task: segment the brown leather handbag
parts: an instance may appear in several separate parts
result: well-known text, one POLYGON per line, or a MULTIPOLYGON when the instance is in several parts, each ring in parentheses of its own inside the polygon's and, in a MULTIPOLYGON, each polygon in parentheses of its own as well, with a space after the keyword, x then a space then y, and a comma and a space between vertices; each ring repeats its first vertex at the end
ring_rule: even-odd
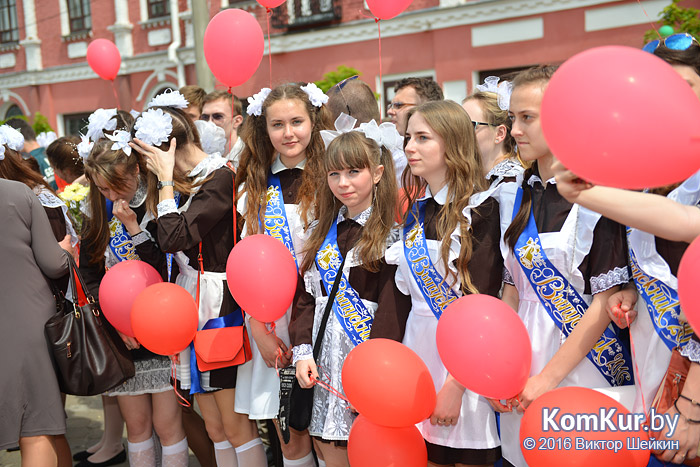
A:
POLYGON ((131 356, 124 343, 111 326, 105 322, 98 303, 88 290, 73 258, 69 255, 70 284, 75 303, 65 299, 62 293, 54 291, 57 302, 57 313, 49 319, 45 325, 45 333, 53 358, 57 377, 61 391, 67 394, 85 396, 101 394, 134 376, 135 370, 131 356), (87 304, 79 307, 77 300, 76 278, 87 298, 87 304))

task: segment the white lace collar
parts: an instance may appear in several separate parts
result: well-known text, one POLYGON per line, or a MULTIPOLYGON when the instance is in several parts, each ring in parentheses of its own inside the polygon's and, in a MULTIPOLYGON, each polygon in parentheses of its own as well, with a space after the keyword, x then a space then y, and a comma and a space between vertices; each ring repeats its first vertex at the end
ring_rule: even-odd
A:
POLYGON ((135 208, 141 206, 145 202, 147 194, 147 185, 145 177, 138 176, 138 186, 136 191, 132 199, 129 203, 130 208, 135 208))
POLYGON ((448 186, 446 183, 439 191, 438 193, 434 195, 431 193, 429 185, 426 184, 425 195, 417 201, 422 201, 432 197, 439 205, 444 205, 446 201, 448 190, 448 186))
POLYGON ((210 154, 193 168, 189 173, 188 176, 195 179, 195 183, 200 180, 205 178, 215 170, 222 167, 227 164, 227 160, 221 157, 219 153, 210 154))
MULTIPOLYGON (((371 216, 372 208, 371 204, 369 207, 359 214, 351 219, 359 224, 364 227, 364 226, 371 216)), ((347 206, 342 206, 339 211, 337 219, 338 224, 347 219, 347 206)))
MULTIPOLYGON (((271 171, 273 175, 288 169, 281 161, 281 158, 279 154, 277 154, 273 163, 271 167, 271 171)), ((293 168, 304 169, 306 162, 306 158, 301 161, 293 168)))
POLYGON ((533 174, 528 180, 527 182, 529 186, 533 187, 536 182, 538 182, 545 187, 547 183, 548 184, 556 185, 556 181, 554 177, 551 178, 546 181, 546 183, 543 183, 541 178, 537 174, 533 174))
POLYGON ((485 176, 486 179, 490 179, 493 177, 515 177, 524 171, 524 169, 517 160, 510 159, 506 159, 495 165, 485 176))

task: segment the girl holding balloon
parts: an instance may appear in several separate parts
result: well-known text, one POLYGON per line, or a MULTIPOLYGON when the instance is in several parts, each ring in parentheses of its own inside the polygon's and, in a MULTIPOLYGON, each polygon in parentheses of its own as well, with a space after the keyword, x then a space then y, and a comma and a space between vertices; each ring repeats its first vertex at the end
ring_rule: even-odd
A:
MULTIPOLYGON (((696 457, 700 431, 695 424, 689 424, 687 420, 700 418, 700 407, 690 401, 700 399, 700 344, 689 325, 683 320, 678 302, 678 267, 689 243, 700 234, 700 171, 681 183, 654 189, 646 193, 601 186, 593 186, 582 181, 558 162, 555 168, 558 191, 570 202, 580 204, 628 226, 628 242, 630 266, 633 273, 633 284, 610 297, 608 301, 608 314, 622 327, 633 321, 630 330, 635 346, 638 380, 641 388, 635 401, 635 412, 644 412, 648 410, 672 358, 672 350, 678 346, 681 355, 692 362, 686 381, 675 406, 668 409, 671 416, 680 410, 679 427, 671 438, 660 432, 656 438, 678 440, 679 448, 656 453, 661 461, 679 463, 696 457), (671 307, 658 307, 641 285, 658 281, 666 286, 660 289, 665 296, 664 304, 673 303, 671 307)), ((663 44, 654 40, 644 48, 669 63, 690 86, 700 100, 700 45, 687 34, 677 34, 668 37, 663 44)))
MULTIPOLYGON (((154 240, 156 236, 155 224, 148 221, 146 205, 146 165, 144 160, 136 154, 128 155, 120 149, 112 149, 114 142, 105 137, 97 141, 85 163, 85 173, 90 183, 90 212, 82 238, 80 269, 94 296, 106 269, 126 260, 142 260, 153 266, 167 279, 166 258, 154 240), (111 214, 106 208, 111 204, 111 214)), ((156 453, 152 435, 154 428, 163 446, 163 465, 174 466, 188 461, 187 442, 181 420, 181 412, 170 382, 170 362, 168 358, 156 355, 141 347, 138 341, 133 337, 120 333, 128 349, 132 350, 136 371, 135 376, 113 390, 108 395, 117 396, 119 408, 127 426, 129 464, 133 466, 156 466, 156 453)), ((118 130, 113 134, 129 135, 126 131, 118 130)), ((83 465, 93 465, 91 461, 84 460, 83 465)))
MULTIPOLYGON (((227 259, 237 234, 234 222, 234 172, 226 166, 226 160, 217 154, 207 155, 202 149, 196 128, 184 111, 188 103, 177 93, 173 91, 172 96, 161 99, 160 106, 149 109, 151 119, 139 128, 137 121, 135 137, 127 142, 128 146, 144 156, 150 171, 159 182, 149 184, 149 206, 157 212, 157 239, 162 250, 174 254, 180 272, 176 281, 195 297, 199 296, 199 330, 212 319, 232 315, 242 323, 243 315, 230 293, 226 283, 225 271, 227 259), (175 189, 179 193, 190 193, 186 201, 176 201, 175 189)), ((177 378, 181 388, 190 390, 197 400, 210 438, 214 443, 217 465, 267 466, 265 454, 255 423, 234 411, 235 389, 237 382, 237 366, 200 372, 189 348, 180 353, 177 369, 177 378)))
MULTIPOLYGON (((304 246, 302 238, 314 203, 318 176, 324 153, 324 146, 319 131, 324 128, 329 115, 324 105, 328 97, 312 83, 306 85, 287 83, 273 89, 265 88, 249 100, 248 117, 241 131, 246 146, 242 154, 237 184, 240 195, 238 206, 245 219, 243 235, 263 234, 272 236, 282 241, 295 259, 297 266, 301 263, 304 246)), ((253 420, 276 419, 279 409, 279 395, 280 381, 275 368, 290 365, 291 351, 288 327, 291 316, 291 305, 275 322, 267 324, 253 316, 248 317, 246 324, 254 340, 251 344, 253 359, 240 369, 241 383, 236 395, 236 411, 247 415, 253 420)), ((290 428, 290 439, 288 443, 281 443, 285 465, 314 466, 309 435, 290 428)))
POLYGON ((411 300, 398 291, 393 279, 397 266, 387 265, 384 259, 385 248, 397 238, 393 220, 397 193, 390 148, 401 143, 400 135, 393 139, 380 133, 376 122, 372 121, 353 131, 355 119, 350 117, 342 132, 322 131, 323 137, 328 145, 323 170, 327 175, 318 195, 317 218, 311 226, 303 262, 300 268, 303 279, 299 283, 293 306, 295 318, 290 327, 297 378, 301 387, 310 388, 320 381, 331 387, 314 387, 312 416, 309 429, 317 449, 328 466, 348 466, 347 441, 355 417, 348 403, 336 395, 343 394, 341 371, 346 357, 355 346, 369 338, 384 338, 401 341, 411 300), (334 278, 341 273, 339 290, 334 299, 323 335, 319 334, 322 319, 328 305, 328 295, 333 287, 334 278), (341 294, 354 305, 353 309, 360 317, 361 326, 354 326, 342 316, 347 313, 340 310, 341 294), (321 339, 319 356, 314 360, 313 347, 321 339))
POLYGON ((437 391, 437 404, 430 418, 417 425, 427 443, 430 465, 491 465, 501 456, 494 412, 486 399, 464 388, 447 372, 438 353, 436 335, 438 321, 447 305, 463 294, 482 293, 497 296, 501 287, 503 265, 498 247, 500 232, 499 208, 495 199, 489 196, 473 209, 467 209, 472 194, 487 189, 472 122, 464 109, 454 102, 441 101, 427 103, 409 110, 404 150, 409 164, 403 175, 403 186, 419 186, 409 196, 401 239, 388 250, 386 257, 387 263, 399 265, 395 278, 399 290, 411 296, 411 307, 403 342, 420 356, 429 368, 437 391), (434 291, 434 284, 439 284, 437 297, 434 291), (429 265, 425 257, 426 251, 429 256, 429 265))
POLYGON ((516 310, 528 330, 533 348, 531 376, 520 394, 507 402, 519 413, 504 413, 501 417, 501 434, 504 458, 517 467, 526 466, 520 447, 519 436, 520 414, 537 397, 558 386, 605 387, 633 384, 631 359, 619 339, 609 326, 610 320, 605 310, 608 298, 628 281, 624 233, 621 225, 563 199, 554 186, 552 166, 554 158, 543 136, 540 121, 542 96, 556 67, 536 67, 522 72, 514 79, 509 114, 513 123, 511 133, 517 142, 522 160, 534 163, 518 180, 515 193, 500 197, 502 203, 511 203, 512 220, 505 233, 502 245, 507 275, 502 298, 516 310), (543 274, 563 287, 551 290, 533 281, 543 274), (556 314, 548 312, 566 306, 567 313, 556 314), (614 360, 619 363, 615 366, 603 365, 614 360))

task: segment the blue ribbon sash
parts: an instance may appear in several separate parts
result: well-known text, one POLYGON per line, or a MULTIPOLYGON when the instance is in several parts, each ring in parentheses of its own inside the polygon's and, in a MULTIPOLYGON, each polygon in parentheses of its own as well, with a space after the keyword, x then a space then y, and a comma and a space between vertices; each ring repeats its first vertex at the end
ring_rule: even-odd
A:
POLYGON ((266 195, 266 209, 264 215, 260 221, 261 226, 265 234, 277 239, 285 245, 297 263, 291 232, 286 214, 284 199, 279 177, 277 174, 270 173, 268 179, 268 187, 266 195))
POLYGON ((677 291, 661 281, 646 274, 640 267, 630 241, 631 230, 628 226, 627 231, 630 264, 635 285, 639 294, 643 299, 657 335, 660 337, 669 350, 686 345, 691 340, 693 331, 689 324, 680 322, 678 318, 681 310, 677 291))
POLYGON ((404 254, 414 279, 427 303, 438 320, 449 304, 458 299, 457 295, 436 270, 430 258, 423 229, 425 214, 425 202, 419 202, 417 213, 415 206, 412 210, 411 222, 407 222, 403 232, 404 254))
POLYGON ((349 339, 356 345, 366 341, 369 337, 373 320, 373 316, 362 301, 359 295, 352 287, 339 269, 343 259, 337 245, 337 217, 333 222, 329 231, 320 249, 316 255, 316 264, 320 273, 322 281, 327 293, 329 295, 337 275, 341 274, 340 282, 332 307, 335 315, 349 339))
MULTIPOLYGON (((235 311, 223 317, 214 318, 207 321, 201 330, 224 328, 226 327, 243 326, 244 324, 244 318, 240 308, 235 311)), ((190 394, 202 393, 206 392, 201 386, 201 373, 198 368, 196 354, 193 341, 189 344, 190 354, 190 371, 191 381, 190 394)))
MULTIPOLYGON (((550 317, 567 338, 581 319, 589 306, 564 276, 556 268, 547 257, 538 233, 532 208, 527 225, 517 241, 514 250, 515 256, 543 306, 550 317)), ((611 386, 618 386, 633 384, 630 356, 615 334, 610 328, 606 329, 587 356, 611 386)), ((519 210, 522 199, 523 189, 519 187, 513 212, 513 219, 519 210)))
POLYGON ((108 223, 110 234, 110 238, 108 246, 115 256, 120 262, 126 260, 138 260, 140 259, 136 251, 130 236, 122 224, 116 217, 112 215, 112 210, 113 204, 110 200, 106 200, 107 215, 108 219, 111 215, 111 219, 108 223))

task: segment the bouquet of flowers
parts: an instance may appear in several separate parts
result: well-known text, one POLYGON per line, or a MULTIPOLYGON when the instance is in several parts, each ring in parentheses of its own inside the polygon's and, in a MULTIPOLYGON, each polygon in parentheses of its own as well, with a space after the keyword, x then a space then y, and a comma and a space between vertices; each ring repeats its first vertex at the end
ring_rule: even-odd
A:
POLYGON ((88 187, 76 182, 65 187, 63 191, 58 196, 65 202, 68 209, 68 213, 71 219, 76 232, 80 233, 82 229, 83 218, 84 214, 81 208, 86 201, 89 191, 89 187, 88 187))

